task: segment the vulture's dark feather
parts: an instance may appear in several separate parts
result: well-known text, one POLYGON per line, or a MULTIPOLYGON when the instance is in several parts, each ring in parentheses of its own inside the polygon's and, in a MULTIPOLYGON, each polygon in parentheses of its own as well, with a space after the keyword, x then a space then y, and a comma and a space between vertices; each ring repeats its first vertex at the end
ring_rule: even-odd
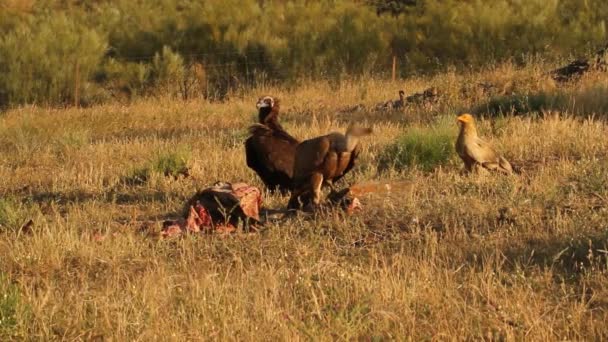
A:
POLYGON ((354 126, 350 126, 345 134, 337 133, 331 133, 327 135, 307 140, 299 144, 296 150, 293 175, 294 181, 294 188, 288 205, 288 209, 298 209, 301 201, 306 207, 312 199, 312 204, 317 206, 320 202, 321 189, 324 185, 333 188, 334 183, 345 176, 354 166, 360 152, 359 137, 371 134, 372 130, 368 128, 362 128, 354 126))
POLYGON ((284 192, 291 190, 295 151, 299 141, 286 132, 278 122, 279 106, 278 101, 267 96, 262 98, 258 101, 259 115, 260 122, 249 127, 250 136, 245 143, 246 157, 247 165, 256 172, 270 191, 278 190, 284 192))

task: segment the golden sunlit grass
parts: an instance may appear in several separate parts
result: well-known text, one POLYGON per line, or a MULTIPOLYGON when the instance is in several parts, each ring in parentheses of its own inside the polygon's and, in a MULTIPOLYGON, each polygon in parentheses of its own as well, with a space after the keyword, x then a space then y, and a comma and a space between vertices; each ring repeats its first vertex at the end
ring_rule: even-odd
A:
MULTIPOLYGON (((465 74, 449 73, 432 78, 411 78, 400 84, 370 79, 345 81, 341 84, 307 83, 290 90, 270 88, 235 94, 226 103, 187 102, 152 99, 127 105, 116 104, 84 109, 51 109, 25 106, 0 115, 0 338, 152 340, 219 339, 247 340, 336 339, 466 339, 595 340, 607 338, 608 302, 608 128, 605 124, 608 82, 603 75, 590 75, 578 83, 558 87, 543 76, 543 64, 522 69, 506 64, 479 73, 465 74), (375 134, 363 140, 364 152, 354 173, 346 177, 348 183, 393 183, 392 190, 361 197, 364 211, 350 218, 335 212, 308 219, 299 216, 272 223, 256 235, 195 236, 161 241, 140 232, 149 221, 158 222, 148 229, 157 230, 164 219, 178 216, 187 197, 216 181, 245 181, 261 187, 259 179, 246 167, 243 144, 247 127, 256 117, 254 103, 261 93, 281 97, 284 128, 300 139, 345 129, 351 119, 373 126, 375 134), (442 143, 457 135, 455 113, 477 109, 479 132, 521 170, 520 176, 462 175, 460 159, 442 143), (418 92, 436 85, 444 95, 434 107, 410 108, 402 113, 364 111, 337 114, 341 109, 361 103, 369 108, 382 101, 397 97, 397 89, 418 92), (483 106, 497 99, 534 99, 544 93, 537 113, 489 113, 483 106), (163 169, 180 167, 187 164, 191 177, 165 177, 163 169), (485 94, 474 85, 487 81, 496 85, 495 94, 485 94), (35 222, 30 234, 18 230, 30 218, 35 222), (144 172, 143 180, 131 181, 144 172)), ((285 208, 287 197, 264 195, 265 207, 285 208)))

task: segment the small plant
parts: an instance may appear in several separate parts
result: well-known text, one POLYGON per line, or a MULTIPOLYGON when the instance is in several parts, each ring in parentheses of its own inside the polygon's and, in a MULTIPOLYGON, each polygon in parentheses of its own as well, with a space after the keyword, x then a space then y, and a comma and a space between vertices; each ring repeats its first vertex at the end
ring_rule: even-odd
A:
POLYGON ((447 122, 436 127, 413 128, 409 130, 394 143, 386 147, 380 157, 379 163, 381 170, 393 168, 398 170, 417 167, 425 171, 430 171, 438 166, 447 164, 454 155, 455 128, 449 128, 447 122))
POLYGON ((162 175, 166 177, 172 177, 176 179, 180 176, 188 177, 189 175, 188 161, 190 157, 190 151, 182 149, 174 152, 162 153, 158 154, 155 158, 150 161, 148 165, 135 169, 130 176, 126 178, 126 183, 133 185, 138 185, 146 183, 154 173, 162 175))
POLYGON ((15 204, 11 201, 7 199, 0 199, 0 230, 6 229, 8 227, 12 227, 16 225, 19 218, 18 209, 15 204))
POLYGON ((160 155, 157 158, 153 163, 153 170, 166 176, 171 176, 176 177, 179 175, 187 175, 188 171, 187 163, 189 158, 189 153, 183 151, 179 151, 181 152, 176 152, 160 155))
POLYGON ((9 337, 13 335, 18 325, 18 319, 19 307, 21 302, 21 298, 19 290, 16 286, 10 283, 4 275, 0 274, 0 337, 9 337))
POLYGON ((570 175, 569 182, 561 187, 566 194, 573 194, 577 193, 602 197, 602 196, 606 194, 608 187, 608 179, 606 176, 608 169, 608 164, 601 162, 594 161, 592 162, 581 163, 581 168, 577 173, 570 175))

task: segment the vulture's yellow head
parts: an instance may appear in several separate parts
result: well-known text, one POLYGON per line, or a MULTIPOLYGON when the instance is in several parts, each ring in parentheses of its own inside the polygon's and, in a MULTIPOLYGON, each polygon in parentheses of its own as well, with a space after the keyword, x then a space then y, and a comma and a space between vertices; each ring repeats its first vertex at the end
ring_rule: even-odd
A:
POLYGON ((457 117, 457 121, 458 123, 462 123, 464 125, 472 124, 474 123, 474 119, 472 115, 467 113, 465 114, 463 114, 457 117))

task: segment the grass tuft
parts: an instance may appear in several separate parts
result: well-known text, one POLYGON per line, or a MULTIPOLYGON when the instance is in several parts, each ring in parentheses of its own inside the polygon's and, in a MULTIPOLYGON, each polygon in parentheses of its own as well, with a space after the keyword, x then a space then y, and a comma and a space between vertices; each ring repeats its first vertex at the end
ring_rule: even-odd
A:
POLYGON ((10 283, 7 277, 0 273, 0 337, 8 338, 12 337, 16 330, 19 322, 19 316, 20 312, 19 308, 21 305, 21 295, 19 289, 14 285, 10 283))
POLYGON ((126 183, 133 185, 139 185, 147 182, 155 174, 176 179, 180 176, 188 177, 189 173, 189 169, 188 164, 191 157, 191 152, 186 149, 178 149, 177 151, 171 152, 160 153, 150 160, 147 165, 136 169, 126 178, 126 183))
POLYGON ((454 156, 454 144, 456 137, 456 131, 454 127, 449 127, 446 119, 445 122, 433 127, 417 127, 408 130, 393 143, 387 146, 381 154, 379 160, 379 166, 380 170, 390 169, 403 170, 414 168, 418 168, 424 171, 431 171, 437 167, 442 165, 446 165, 454 156))
MULTIPOLYGON (((274 340, 382 340, 386 339, 441 340, 453 335, 469 340, 600 340, 608 335, 608 272, 606 223, 608 219, 608 140, 606 78, 587 78, 552 89, 541 88, 541 66, 530 65, 520 68, 514 65, 462 75, 455 72, 410 78, 396 82, 370 78, 331 84, 326 81, 302 81, 288 89, 271 86, 230 95, 224 102, 184 101, 155 99, 81 109, 15 108, 0 116, 0 276, 1 341, 33 338, 44 340, 257 340, 260 336, 274 340), (219 181, 243 181, 263 188, 262 182, 246 165, 243 145, 247 128, 254 120, 255 102, 262 93, 282 98, 281 124, 292 134, 302 140, 345 129, 350 121, 374 127, 374 136, 363 139, 360 160, 341 186, 351 181, 370 191, 359 195, 363 210, 356 214, 292 215, 276 221, 272 215, 261 234, 205 235, 158 241, 140 232, 158 232, 164 220, 178 218, 185 201, 200 187, 219 181), (543 108, 555 98, 567 94, 568 102, 541 114, 507 115, 477 120, 480 135, 524 172, 510 177, 495 173, 466 175, 453 148, 458 130, 454 114, 504 94, 535 94, 545 92, 547 98, 523 99, 527 107, 543 108), (340 109, 362 104, 366 109, 396 96, 396 90, 419 91, 437 85, 443 97, 433 108, 409 107, 403 112, 384 113, 366 110, 338 114, 340 109), (29 234, 11 234, 30 218, 35 224, 29 234), (496 84, 490 93, 476 89, 479 82, 496 84), (190 170, 193 179, 171 181, 164 176, 177 177, 190 170), (144 186, 123 186, 126 179, 136 180, 144 186), (465 83, 471 92, 460 92, 465 83)), ((263 207, 283 210, 289 197, 264 192, 263 207)))
POLYGON ((5 198, 0 198, 0 232, 3 227, 15 227, 18 223, 21 218, 20 210, 17 203, 9 199, 5 198))

